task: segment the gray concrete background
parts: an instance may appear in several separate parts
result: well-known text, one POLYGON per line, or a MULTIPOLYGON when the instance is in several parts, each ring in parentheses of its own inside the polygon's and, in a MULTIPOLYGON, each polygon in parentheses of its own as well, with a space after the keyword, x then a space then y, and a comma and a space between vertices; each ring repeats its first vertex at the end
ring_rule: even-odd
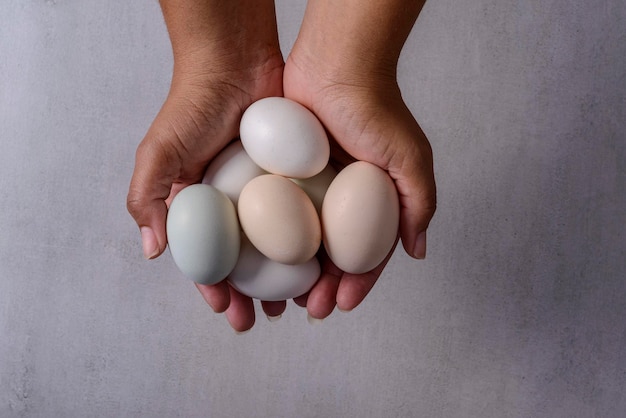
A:
MULTIPOLYGON (((291 302, 282 320, 273 324, 260 317, 253 331, 240 337, 230 330, 224 317, 212 314, 191 283, 182 278, 167 255, 152 263, 142 260, 138 232, 124 205, 136 147, 167 93, 171 67, 170 49, 157 1, 2 0, 0 7, 0 417, 247 417, 623 417, 626 413, 626 6, 622 0, 428 1, 406 46, 400 65, 400 79, 406 100, 434 145, 440 207, 430 229, 428 259, 417 263, 399 251, 364 304, 350 314, 336 312, 319 326, 308 325, 305 313, 291 302)), ((277 3, 281 36, 286 53, 294 42, 305 1, 282 0, 277 3)))

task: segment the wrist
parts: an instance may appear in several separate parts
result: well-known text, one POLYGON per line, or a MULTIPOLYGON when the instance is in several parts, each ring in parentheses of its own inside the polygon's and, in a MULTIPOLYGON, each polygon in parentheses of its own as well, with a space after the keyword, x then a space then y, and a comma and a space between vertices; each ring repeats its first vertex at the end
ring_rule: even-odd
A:
POLYGON ((316 68, 325 78, 359 84, 378 80, 395 82, 397 65, 401 51, 423 5, 424 0, 343 0, 339 2, 331 0, 313 0, 308 2, 302 25, 291 55, 299 65, 316 68))
POLYGON ((312 82, 317 82, 318 86, 323 87, 334 85, 350 86, 356 88, 384 88, 396 85, 397 81, 396 73, 397 65, 394 61, 383 60, 372 61, 369 57, 357 53, 352 55, 339 51, 322 51, 318 52, 307 47, 300 48, 296 45, 287 60, 287 67, 295 67, 301 72, 308 73, 312 82))
POLYGON ((353 96, 357 95, 362 98, 361 103, 372 103, 400 94, 396 76, 396 63, 367 62, 350 58, 346 55, 328 51, 318 53, 313 49, 309 49, 307 44, 303 42, 301 46, 295 45, 285 64, 284 81, 285 94, 293 94, 295 90, 301 94, 305 92, 299 87, 304 82, 308 87, 308 96, 298 98, 311 106, 316 107, 327 100, 339 99, 346 95, 353 96))
POLYGON ((160 0, 171 41, 174 60, 174 76, 196 76, 200 74, 211 75, 242 73, 255 68, 262 68, 267 65, 275 65, 282 60, 277 31, 276 19, 273 0, 232 0, 225 2, 218 0, 160 0))
POLYGON ((265 45, 259 45, 255 48, 235 48, 223 45, 223 47, 215 46, 208 48, 199 47, 176 51, 174 53, 173 83, 180 82, 208 80, 229 82, 234 84, 263 78, 268 74, 283 68, 284 62, 279 48, 265 45))

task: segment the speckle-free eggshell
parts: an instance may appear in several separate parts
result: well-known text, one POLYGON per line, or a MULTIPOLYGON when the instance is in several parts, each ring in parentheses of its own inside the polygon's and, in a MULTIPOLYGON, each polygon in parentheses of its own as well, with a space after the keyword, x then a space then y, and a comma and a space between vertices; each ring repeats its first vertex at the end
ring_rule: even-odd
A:
POLYGON ((322 215, 323 243, 328 255, 335 265, 345 272, 357 274, 368 272, 380 264, 391 250, 396 240, 399 224, 399 201, 396 189, 392 180, 384 170, 368 162, 358 161, 347 166, 337 175, 327 190, 322 207, 322 215))
POLYGON ((207 169, 203 178, 202 183, 211 185, 223 192, 232 200, 236 208, 238 201, 239 195, 244 186, 253 178, 267 173, 257 165, 256 165, 244 150, 240 140, 236 140, 225 148, 212 160, 207 169))
POLYGON ((313 203, 319 215, 321 212, 322 205, 325 194, 332 181, 337 174, 337 171, 329 164, 321 172, 314 176, 306 179, 290 179, 305 191, 313 203))
POLYGON ((239 259, 235 268, 228 277, 229 283, 242 294, 257 299, 267 301, 280 301, 295 298, 309 291, 320 277, 320 264, 315 257, 301 264, 295 265, 281 264, 266 257, 257 250, 248 240, 243 238, 239 259))
POLYGON ((203 184, 194 184, 183 189, 174 198, 169 208, 166 225, 169 248, 172 256, 177 266, 184 275, 195 282, 202 284, 214 284, 224 279, 232 270, 237 262, 240 246, 240 232, 235 207, 229 198, 222 192, 212 186, 203 184))
POLYGON ((311 177, 322 171, 329 161, 330 149, 328 138, 321 123, 312 112, 302 105, 292 100, 280 97, 268 97, 255 102, 247 108, 242 117, 240 125, 240 137, 244 148, 253 161, 262 168, 271 173, 294 178, 306 178, 311 177))
POLYGON ((321 241, 321 228, 319 218, 313 204, 305 192, 294 183, 285 177, 271 174, 267 174, 255 178, 246 185, 240 195, 238 205, 238 213, 241 226, 245 234, 256 248, 267 257, 275 261, 286 264, 299 264, 305 262, 313 257, 319 248, 321 241))

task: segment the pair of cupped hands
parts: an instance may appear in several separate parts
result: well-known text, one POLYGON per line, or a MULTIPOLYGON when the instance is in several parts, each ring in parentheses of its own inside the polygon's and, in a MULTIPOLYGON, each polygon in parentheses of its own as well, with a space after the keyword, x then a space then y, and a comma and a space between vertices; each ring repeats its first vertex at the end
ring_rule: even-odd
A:
MULTIPOLYGON (((252 103, 265 97, 283 96, 303 104, 315 114, 327 130, 331 144, 331 163, 342 166, 355 159, 368 161, 387 171, 395 183, 400 201, 400 225, 399 236, 407 253, 418 260, 426 255, 426 230, 435 210, 435 187, 431 149, 427 139, 401 97, 394 70, 366 72, 344 69, 340 63, 322 61, 296 46, 285 63, 279 50, 255 54, 254 60, 241 56, 238 62, 216 62, 198 50, 175 58, 174 72, 168 97, 137 150, 135 167, 128 194, 127 208, 140 227, 144 256, 149 259, 157 257, 166 249, 167 239, 165 229, 167 209, 172 199, 182 188, 200 181, 208 164, 238 133, 242 113, 252 103)), ((328 316, 336 307, 342 311, 351 311, 362 301, 374 285, 392 253, 377 268, 365 274, 347 274, 337 267, 321 253, 322 274, 314 287, 306 294, 294 299, 295 304, 307 308, 309 319, 320 320, 328 316)), ((215 312, 224 314, 235 332, 243 332, 255 325, 254 301, 233 289, 226 280, 214 285, 196 285, 202 296, 215 312)), ((276 302, 261 301, 261 307, 269 319, 279 318, 286 308, 286 301, 276 302)))

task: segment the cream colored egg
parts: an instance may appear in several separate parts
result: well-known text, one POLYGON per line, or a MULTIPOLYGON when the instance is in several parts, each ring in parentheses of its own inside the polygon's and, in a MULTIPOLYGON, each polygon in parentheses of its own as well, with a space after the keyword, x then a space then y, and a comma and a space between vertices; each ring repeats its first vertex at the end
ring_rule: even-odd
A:
POLYGON ((394 183, 385 171, 374 165, 363 161, 358 161, 347 166, 337 175, 327 190, 322 207, 322 222, 324 246, 331 260, 341 269, 346 272, 360 274, 371 270, 381 263, 391 250, 396 240, 399 224, 399 200, 394 183))
POLYGON ((321 227, 319 219, 313 204, 304 191, 287 178, 276 175, 268 174, 254 178, 245 186, 240 195, 238 205, 238 213, 241 226, 246 235, 255 247, 268 258, 284 264, 298 264, 306 262, 314 256, 321 244, 321 227))
POLYGON ((225 148, 212 160, 207 169, 203 178, 202 183, 211 185, 215 187, 226 194, 236 206, 238 202, 239 195, 244 186, 253 178, 267 173, 257 165, 256 165, 244 150, 240 140, 236 140, 225 148))
POLYGON ((248 107, 242 117, 240 125, 240 136, 244 148, 255 163, 270 173, 296 178, 307 178, 315 175, 322 171, 329 161, 330 149, 329 142, 323 126, 313 113, 297 102, 281 97, 270 97, 259 100, 248 107))
POLYGON ((293 265, 282 264, 267 258, 254 247, 244 236, 239 258, 235 267, 228 278, 229 283, 237 290, 244 295, 264 301, 280 301, 294 298, 304 294, 312 288, 320 276, 320 264, 315 257, 301 264, 293 265))
POLYGON ((177 266, 185 276, 200 284, 214 284, 224 279, 232 270, 237 262, 240 246, 240 232, 235 207, 229 198, 217 189, 211 186, 202 184, 194 184, 183 189, 176 195, 171 204, 167 215, 166 230, 170 252, 177 266))

